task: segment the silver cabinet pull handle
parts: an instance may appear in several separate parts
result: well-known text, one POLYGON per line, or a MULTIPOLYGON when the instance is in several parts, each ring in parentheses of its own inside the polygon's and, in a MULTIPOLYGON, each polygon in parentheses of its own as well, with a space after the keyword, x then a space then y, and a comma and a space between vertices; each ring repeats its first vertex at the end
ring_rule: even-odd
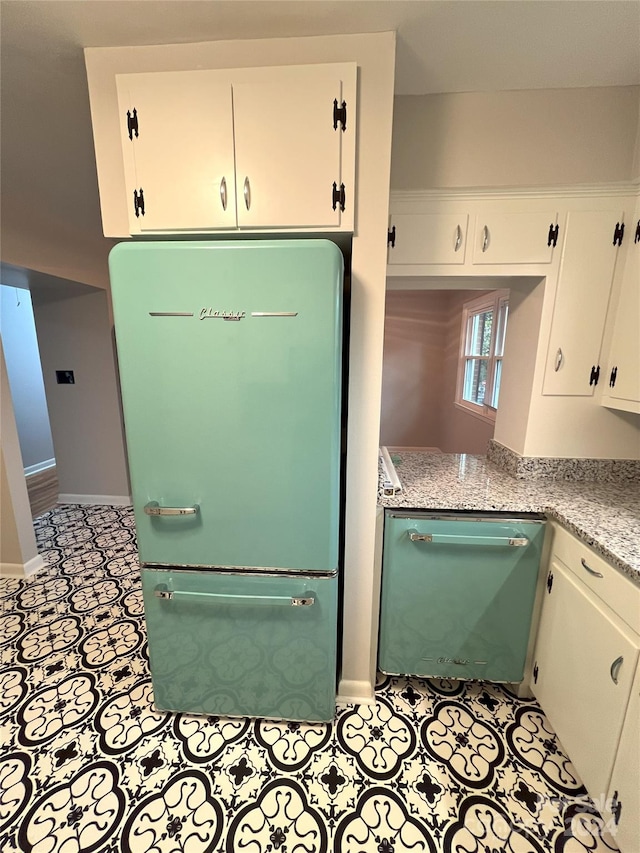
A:
POLYGON ((199 513, 199 506, 195 505, 186 507, 174 507, 160 506, 157 501, 152 501, 144 506, 144 513, 150 516, 166 516, 189 515, 193 515, 199 513))
POLYGON ((226 179, 227 178, 223 177, 220 184, 220 196, 222 207, 226 212, 227 206, 227 188, 226 179))
POLYGON ((619 657, 615 659, 611 666, 610 671, 611 678, 614 684, 618 685, 618 678, 619 672, 623 662, 623 656, 619 656, 619 657))
POLYGON ((462 230, 460 226, 461 225, 457 225, 456 230, 456 236, 455 241, 454 252, 457 252, 460 248, 462 244, 462 230))
POLYGON ((581 558, 581 564, 585 570, 595 577, 603 578, 604 576, 603 574, 591 568, 586 562, 584 558, 581 558))
POLYGON ((562 350, 559 347, 556 354, 554 368, 555 372, 558 372, 562 365, 564 359, 562 350))
POLYGON ((245 177, 244 184, 244 190, 243 190, 246 209, 249 210, 251 205, 251 191, 249 179, 248 177, 245 177))
POLYGON ((192 600, 209 601, 215 604, 255 606, 282 606, 309 607, 315 605, 315 597, 267 596, 228 594, 223 594, 181 590, 171 590, 158 586, 154 591, 154 596, 163 600, 192 600))
POLYGON ((488 248, 490 240, 489 230, 487 225, 483 226, 483 232, 482 251, 484 254, 488 248))

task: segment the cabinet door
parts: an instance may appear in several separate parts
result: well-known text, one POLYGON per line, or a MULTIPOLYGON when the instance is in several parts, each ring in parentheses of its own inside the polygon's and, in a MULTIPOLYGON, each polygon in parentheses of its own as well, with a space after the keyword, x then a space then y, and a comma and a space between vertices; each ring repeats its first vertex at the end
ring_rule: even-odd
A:
POLYGON ((605 814, 611 815, 612 821, 610 828, 616 842, 623 853, 633 853, 640 849, 640 665, 633 686, 623 727, 607 799, 605 814))
POLYGON ((556 211, 499 213, 481 213, 476 216, 473 252, 473 264, 533 264, 550 263, 553 256, 553 245, 549 238, 550 229, 555 226, 557 219, 556 211))
POLYGON ((595 386, 592 372, 598 368, 605 321, 618 249, 613 243, 616 222, 622 222, 622 214, 598 211, 574 212, 568 214, 566 234, 555 299, 543 390, 544 395, 592 396, 595 386))
POLYGON ((388 257, 389 266, 409 264, 464 264, 465 259, 468 215, 464 214, 395 214, 391 215, 392 244, 389 248, 388 257))
POLYGON ((586 592, 579 580, 557 560, 553 559, 544 599, 534 659, 534 679, 531 687, 569 755, 589 793, 594 797, 601 797, 608 789, 612 768, 638 658, 639 639, 620 622, 611 611, 586 592))
POLYGON ((230 83, 220 83, 215 71, 189 71, 117 75, 118 97, 122 122, 122 136, 131 233, 167 231, 206 231, 236 227, 235 181, 233 139, 232 94, 230 83), (134 111, 138 129, 129 136, 127 114, 134 111), (135 205, 134 191, 139 201, 135 205), (141 192, 144 206, 139 202, 141 192))
MULTIPOLYGON (((338 191, 344 181, 341 169, 341 151, 345 134, 354 134, 355 108, 348 104, 346 131, 342 130, 341 121, 334 130, 334 101, 342 102, 342 66, 298 66, 294 69, 264 69, 253 79, 233 84, 238 221, 241 228, 340 227, 343 215, 340 202, 333 199, 333 185, 338 191)), ((346 181, 344 203, 352 216, 354 201, 354 183, 346 181)))
POLYGON ((621 285, 621 289, 614 322, 612 340, 605 375, 601 378, 605 383, 603 404, 611 407, 640 413, 640 239, 636 242, 632 242, 636 236, 635 229, 640 229, 640 219, 634 220, 634 226, 625 236, 625 240, 629 240, 621 285))

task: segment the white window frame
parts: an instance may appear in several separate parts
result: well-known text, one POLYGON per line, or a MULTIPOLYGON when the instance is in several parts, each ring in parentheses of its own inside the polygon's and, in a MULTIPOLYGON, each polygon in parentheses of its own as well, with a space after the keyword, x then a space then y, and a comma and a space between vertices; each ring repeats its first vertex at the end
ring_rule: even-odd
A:
MULTIPOLYGON (((478 404, 463 398, 466 362, 471 358, 488 360, 487 377, 484 401, 491 401, 493 397, 493 390, 497 367, 504 359, 504 346, 501 354, 495 353, 498 323, 502 306, 509 303, 509 289, 504 289, 490 292, 463 304, 455 404, 459 408, 485 421, 495 422, 497 409, 487 402, 478 404), (476 314, 492 311, 495 322, 492 323, 491 337, 488 356, 467 356, 467 342, 471 320, 476 314)), ((506 327, 503 339, 506 338, 506 327)))

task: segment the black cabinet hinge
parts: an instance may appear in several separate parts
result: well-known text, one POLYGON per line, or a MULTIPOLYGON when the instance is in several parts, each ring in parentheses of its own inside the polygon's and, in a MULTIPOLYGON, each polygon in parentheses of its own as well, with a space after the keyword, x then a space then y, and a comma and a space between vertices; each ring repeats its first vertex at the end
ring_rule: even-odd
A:
POLYGON ((138 190, 134 190, 134 210, 136 217, 143 216, 145 215, 145 206, 144 199, 143 190, 141 187, 138 193, 138 190))
POLYGON ((333 119, 333 126, 335 131, 339 121, 341 124, 341 128, 343 132, 346 130, 347 114, 347 106, 346 101, 342 100, 342 105, 338 107, 338 100, 334 98, 333 119))
POLYGON ((546 585, 547 587, 548 593, 550 593, 553 585, 553 575, 551 571, 548 574, 546 585))
POLYGON ((548 241, 547 245, 550 246, 556 247, 559 234, 559 226, 556 222, 555 227, 553 223, 549 226, 548 241))
POLYGON ((614 230, 613 245, 621 245, 623 240, 625 227, 624 223, 617 222, 614 230))
POLYGON ((538 667, 537 662, 536 662, 533 669, 533 677, 534 683, 537 683, 538 676, 539 672, 539 668, 538 667))
POLYGON ((396 230, 395 225, 388 231, 387 245, 395 248, 396 230))
POLYGON ((639 219, 636 228, 634 240, 634 244, 640 242, 640 221, 639 219))
POLYGON ((590 386, 594 386, 598 384, 599 377, 600 373, 600 365, 596 366, 592 366, 589 382, 590 386))
POLYGON ((614 818, 614 822, 616 826, 619 824, 620 816, 621 816, 622 804, 618 797, 619 795, 617 789, 613 795, 611 807, 611 812, 614 818))
POLYGON ((610 375, 609 386, 613 388, 615 386, 617 375, 617 366, 615 366, 612 370, 610 375))
POLYGON ((340 205, 340 209, 343 213, 345 209, 345 187, 342 182, 339 189, 335 181, 333 182, 332 203, 333 210, 335 211, 338 204, 340 205))
POLYGON ((132 111, 127 111, 127 126, 129 138, 132 141, 134 133, 136 138, 138 138, 139 134, 137 111, 135 107, 132 111))

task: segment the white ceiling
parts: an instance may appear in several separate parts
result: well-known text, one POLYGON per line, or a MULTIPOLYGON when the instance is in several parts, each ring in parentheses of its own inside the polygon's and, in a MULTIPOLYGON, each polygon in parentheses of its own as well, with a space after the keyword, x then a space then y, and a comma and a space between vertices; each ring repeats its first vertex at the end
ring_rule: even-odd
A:
POLYGON ((397 31, 396 95, 640 84, 640 0, 1 0, 0 19, 2 135, 1 139, 2 223, 4 234, 47 229, 74 242, 79 258, 76 269, 83 269, 82 255, 107 251, 101 232, 83 51, 84 46, 112 46, 385 31, 397 31))

